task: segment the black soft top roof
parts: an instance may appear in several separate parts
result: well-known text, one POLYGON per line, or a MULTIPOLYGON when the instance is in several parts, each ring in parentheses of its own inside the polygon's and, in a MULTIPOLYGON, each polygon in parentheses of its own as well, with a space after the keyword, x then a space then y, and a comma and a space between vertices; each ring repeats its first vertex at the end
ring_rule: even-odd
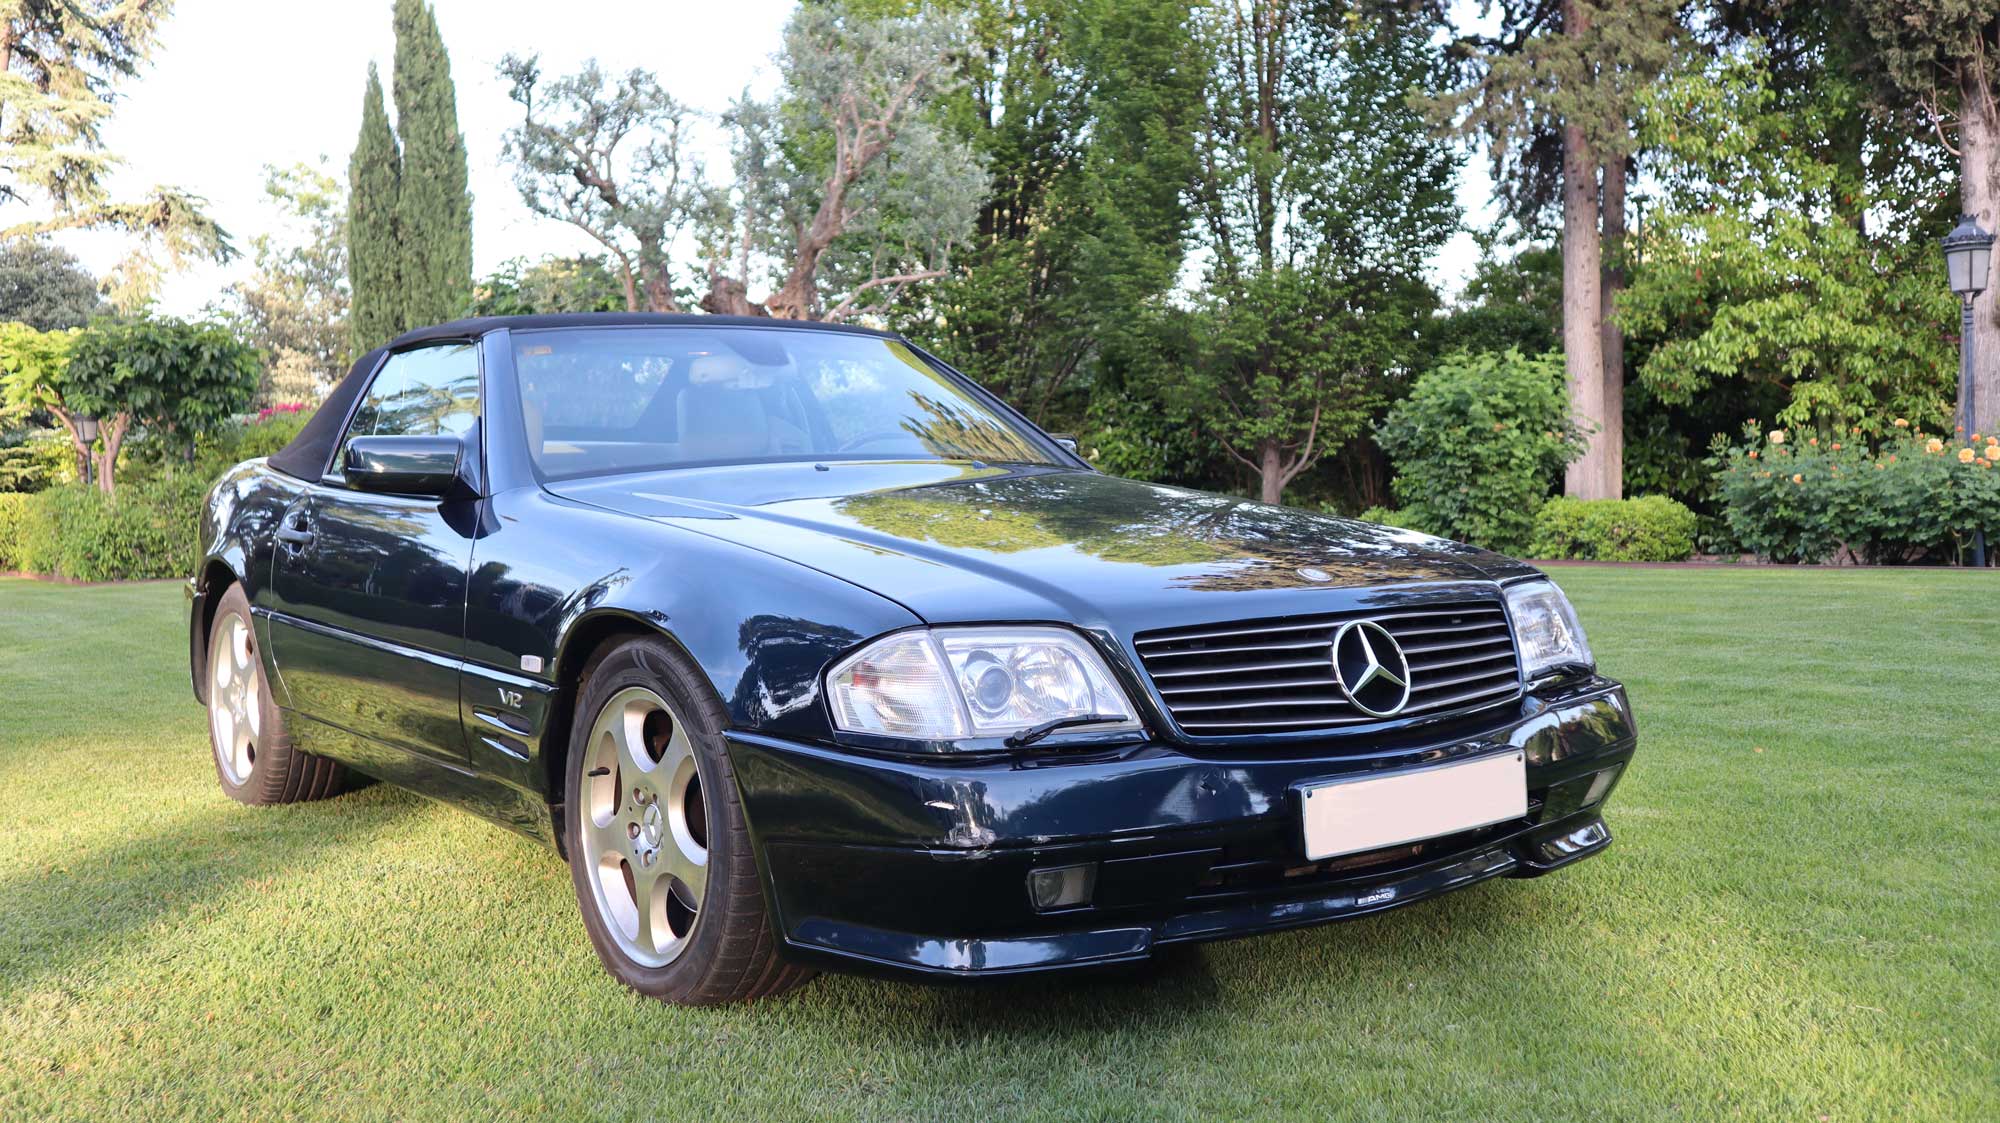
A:
POLYGON ((642 326, 685 326, 702 327, 729 326, 800 330, 836 331, 887 338, 897 338, 894 334, 854 325, 780 319, 767 317, 672 313, 604 312, 518 315, 470 318, 412 330, 399 336, 387 345, 389 351, 434 341, 475 338, 501 328, 518 331, 552 329, 568 327, 642 326))
POLYGON ((474 339, 501 328, 523 331, 580 327, 631 326, 750 327, 796 330, 836 331, 885 338, 900 338, 893 334, 859 326, 747 316, 613 312, 522 315, 468 318, 405 332, 385 346, 364 354, 321 403, 316 412, 288 445, 267 459, 268 466, 305 481, 319 482, 332 457, 334 448, 355 401, 386 353, 432 342, 474 339))

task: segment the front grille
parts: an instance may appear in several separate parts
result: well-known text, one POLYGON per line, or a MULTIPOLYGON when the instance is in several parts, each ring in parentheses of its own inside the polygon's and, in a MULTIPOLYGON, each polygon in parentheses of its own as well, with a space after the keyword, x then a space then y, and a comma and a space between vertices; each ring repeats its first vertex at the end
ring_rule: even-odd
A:
POLYGON ((1382 722, 1358 709, 1347 698, 1335 676, 1330 658, 1333 635, 1346 622, 1367 619, 1382 625, 1401 645, 1412 673, 1410 703, 1395 719, 1439 717, 1514 700, 1521 691, 1514 644, 1502 607, 1496 600, 1429 604, 1380 611, 1287 617, 1151 631, 1134 636, 1134 644, 1145 668, 1175 721, 1191 736, 1212 736, 1313 731, 1382 722))

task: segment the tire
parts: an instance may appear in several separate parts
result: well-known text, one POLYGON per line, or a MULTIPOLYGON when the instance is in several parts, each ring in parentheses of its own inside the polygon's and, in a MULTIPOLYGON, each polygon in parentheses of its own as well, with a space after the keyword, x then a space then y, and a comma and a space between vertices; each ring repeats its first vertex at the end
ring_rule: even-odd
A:
POLYGON ((241 803, 263 806, 322 799, 338 794, 346 787, 346 770, 338 763, 294 748, 285 731, 282 714, 273 700, 265 675, 248 603, 240 585, 232 585, 222 594, 210 629, 207 649, 206 684, 212 757, 223 792, 241 803))
POLYGON ((660 638, 630 639, 599 653, 584 670, 566 762, 563 813, 566 851, 585 928, 603 966, 613 977, 640 994, 678 1005, 711 1005, 746 1001, 785 992, 810 978, 813 972, 780 959, 732 769, 721 736, 727 716, 709 686, 677 649, 660 638))

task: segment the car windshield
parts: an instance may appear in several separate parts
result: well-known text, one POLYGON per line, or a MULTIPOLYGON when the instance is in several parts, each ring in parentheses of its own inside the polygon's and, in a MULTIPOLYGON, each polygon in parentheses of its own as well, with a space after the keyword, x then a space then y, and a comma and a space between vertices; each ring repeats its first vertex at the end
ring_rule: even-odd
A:
POLYGON ((565 329, 516 333, 513 346, 528 447, 539 472, 551 479, 711 464, 843 459, 959 459, 1006 463, 1054 463, 1049 453, 1020 426, 938 371, 901 342, 871 336, 819 330, 674 327, 565 329))

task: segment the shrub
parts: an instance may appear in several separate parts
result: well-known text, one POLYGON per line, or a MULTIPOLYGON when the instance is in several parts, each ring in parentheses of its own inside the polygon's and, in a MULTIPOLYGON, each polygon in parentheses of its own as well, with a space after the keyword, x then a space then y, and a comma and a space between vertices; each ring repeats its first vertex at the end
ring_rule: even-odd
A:
POLYGON ((1665 496, 1653 496, 1622 500, 1584 500, 1560 497, 1547 501, 1536 514, 1534 534, 1529 549, 1532 557, 1616 561, 1683 561, 1693 553, 1698 520, 1690 508, 1665 496))
POLYGON ((1442 535, 1504 552, 1521 553, 1529 543, 1534 516, 1562 470, 1584 450, 1583 436, 1571 421, 1560 356, 1525 357, 1511 349, 1505 353, 1453 354, 1418 379, 1410 396, 1391 409, 1377 435, 1397 467, 1392 486, 1406 520, 1442 535))
POLYGON ((187 472, 129 484, 113 500, 95 488, 76 484, 57 487, 27 498, 15 541, 16 561, 20 569, 90 581, 172 577, 189 574, 199 558, 199 509, 208 481, 187 472))
POLYGON ((1751 428, 1743 444, 1727 449, 1718 459, 1725 520, 1735 538, 1758 556, 1781 562, 1819 562, 1844 558, 1875 564, 1950 563, 1961 562, 1976 528, 2000 534, 2000 443, 1985 437, 1950 441, 1901 428, 1890 430, 1901 434, 1870 450, 1855 432, 1840 440, 1821 435, 1756 432, 1751 428))
POLYGON ((60 430, 32 430, 0 436, 0 492, 34 492, 55 484, 73 480, 77 477, 75 452, 67 433, 60 430))
POLYGON ((20 560, 20 543, 22 528, 35 497, 27 493, 0 493, 0 570, 15 570, 24 568, 20 560))

